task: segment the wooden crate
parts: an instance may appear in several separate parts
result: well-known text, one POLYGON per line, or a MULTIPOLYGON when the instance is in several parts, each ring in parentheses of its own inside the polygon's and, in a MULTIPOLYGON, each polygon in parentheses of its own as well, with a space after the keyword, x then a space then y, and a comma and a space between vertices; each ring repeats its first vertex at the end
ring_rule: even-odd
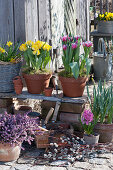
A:
POLYGON ((47 130, 47 129, 40 127, 41 128, 41 132, 43 133, 39 134, 36 134, 35 139, 37 149, 38 148, 47 148, 49 144, 49 137, 50 131, 47 130))

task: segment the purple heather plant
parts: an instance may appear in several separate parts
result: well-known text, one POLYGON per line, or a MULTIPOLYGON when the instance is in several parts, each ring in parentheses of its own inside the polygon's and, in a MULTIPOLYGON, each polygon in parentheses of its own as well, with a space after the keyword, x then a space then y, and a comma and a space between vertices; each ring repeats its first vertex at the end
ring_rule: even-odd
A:
POLYGON ((95 126, 94 119, 93 120, 94 116, 90 109, 87 110, 86 108, 81 116, 81 120, 80 121, 84 130, 86 134, 91 135, 89 134, 93 134, 94 124, 95 126))
POLYGON ((38 130, 39 134, 40 133, 40 129, 35 119, 30 118, 30 117, 26 115, 28 114, 20 115, 22 114, 12 115, 5 112, 4 114, 0 114, 0 142, 5 143, 10 143, 11 145, 15 144, 20 145, 23 141, 27 141, 30 145, 32 140, 33 142, 34 138, 33 136, 34 136, 37 130, 38 130))

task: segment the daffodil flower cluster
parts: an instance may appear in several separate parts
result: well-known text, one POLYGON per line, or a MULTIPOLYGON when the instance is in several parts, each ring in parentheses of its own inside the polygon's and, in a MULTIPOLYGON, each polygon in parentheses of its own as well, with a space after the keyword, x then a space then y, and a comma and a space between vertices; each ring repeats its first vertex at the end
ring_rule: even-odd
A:
POLYGON ((113 21, 113 13, 109 13, 107 12, 103 14, 99 14, 97 19, 100 21, 102 20, 105 21, 113 21))
POLYGON ((20 58, 20 54, 18 54, 18 51, 19 45, 17 44, 13 46, 13 42, 9 41, 8 40, 6 44, 1 44, 0 51, 0 61, 5 62, 9 62, 13 63, 17 62, 17 59, 20 58))
POLYGON ((23 56, 26 62, 26 68, 29 70, 38 72, 36 71, 45 69, 46 65, 47 65, 51 58, 49 54, 49 52, 51 49, 52 48, 48 43, 41 41, 37 40, 39 41, 34 42, 30 40, 20 45, 19 49, 23 54, 23 56))
POLYGON ((45 50, 50 51, 52 47, 48 44, 46 42, 40 41, 39 40, 34 43, 34 42, 30 40, 25 43, 21 45, 19 49, 21 50, 19 51, 26 51, 29 47, 31 49, 33 54, 36 55, 40 55, 41 51, 41 50, 45 50))

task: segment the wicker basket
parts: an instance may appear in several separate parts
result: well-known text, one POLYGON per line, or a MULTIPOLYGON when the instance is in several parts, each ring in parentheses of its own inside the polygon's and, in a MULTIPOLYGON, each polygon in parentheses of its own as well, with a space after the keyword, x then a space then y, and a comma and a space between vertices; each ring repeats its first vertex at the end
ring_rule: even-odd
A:
POLYGON ((10 63, 12 64, 5 62, 7 63, 3 62, 0 62, 0 90, 1 94, 3 92, 13 92, 14 90, 13 82, 13 78, 19 75, 20 70, 21 66, 21 62, 15 63, 10 63))

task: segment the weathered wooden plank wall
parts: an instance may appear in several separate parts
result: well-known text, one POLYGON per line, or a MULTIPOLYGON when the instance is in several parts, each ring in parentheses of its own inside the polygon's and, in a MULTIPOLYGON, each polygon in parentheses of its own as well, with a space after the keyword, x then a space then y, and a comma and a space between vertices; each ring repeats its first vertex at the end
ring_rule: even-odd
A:
POLYGON ((44 40, 49 42, 49 39, 51 39, 50 30, 50 11, 49 0, 38 0, 38 4, 39 16, 38 14, 39 20, 39 38, 40 40, 44 40))
POLYGON ((51 40, 50 29, 50 17, 49 0, 5 0, 0 0, 0 40, 3 40, 1 41, 5 42, 8 40, 10 40, 14 42, 30 40, 34 41, 39 40, 37 39, 48 41, 48 43, 50 38, 51 40))
POLYGON ((90 20, 89 15, 89 7, 90 3, 89 2, 91 1, 87 0, 76 0, 76 15, 77 23, 76 30, 76 34, 78 34, 82 36, 84 40, 88 40, 89 38, 89 25, 90 27, 89 22, 89 18, 90 20))
POLYGON ((7 0, 3 1, 5 0, 0 0, 0 41, 7 42, 5 41, 10 40, 14 42, 14 29, 13 14, 13 0, 7 0))
POLYGON ((25 3, 22 2, 24 2, 23 0, 19 0, 18 2, 18 0, 14 0, 14 5, 13 12, 14 10, 13 16, 14 14, 13 18, 14 26, 14 41, 16 42, 25 41, 26 39, 26 35, 25 31, 26 33, 25 22, 25 3))

